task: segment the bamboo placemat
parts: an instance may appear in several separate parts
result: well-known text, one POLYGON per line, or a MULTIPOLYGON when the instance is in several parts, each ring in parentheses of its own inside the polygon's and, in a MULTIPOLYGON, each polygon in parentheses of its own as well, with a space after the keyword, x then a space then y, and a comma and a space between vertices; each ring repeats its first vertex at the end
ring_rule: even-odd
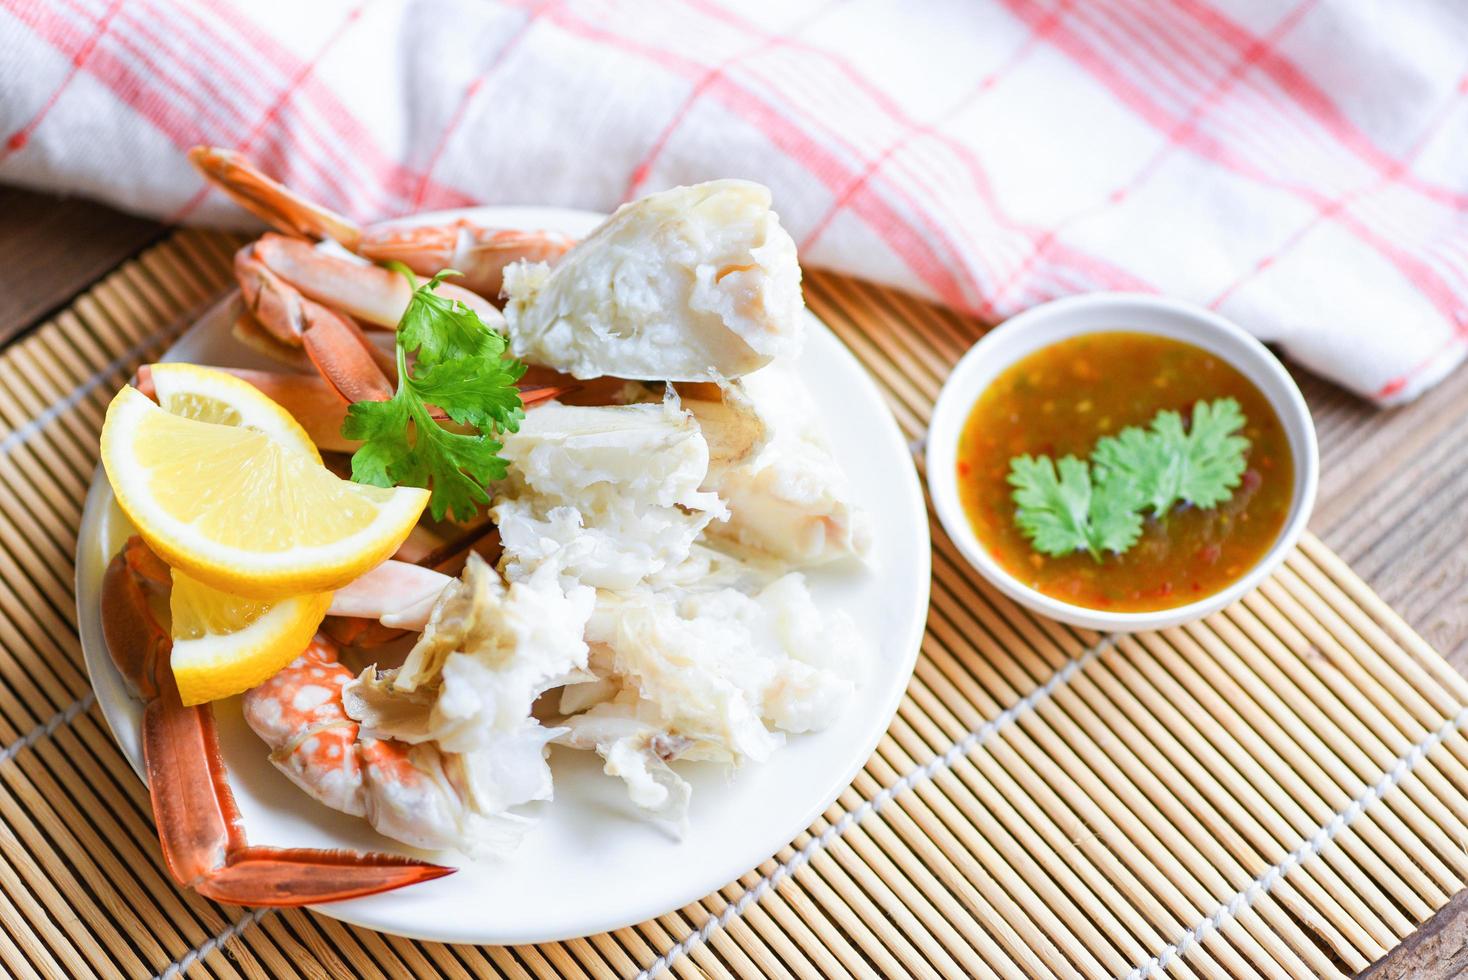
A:
MULTIPOLYGON (((913 683, 875 757, 824 817, 763 865, 696 904, 620 932, 528 948, 449 946, 383 936, 304 911, 254 911, 218 905, 172 886, 160 861, 146 792, 114 745, 88 687, 77 637, 72 582, 76 533, 106 401, 140 361, 152 359, 227 283, 232 236, 183 231, 129 263, 0 356, 0 968, 15 976, 636 976, 1079 976, 1338 976, 1364 969, 1445 904, 1468 875, 1467 684, 1313 537, 1252 597, 1199 625, 1131 638, 1103 638, 1032 618, 973 576, 935 524, 932 612, 913 683)), ((915 449, 943 375, 980 331, 973 323, 886 290, 811 274, 807 300, 876 375, 915 449)))

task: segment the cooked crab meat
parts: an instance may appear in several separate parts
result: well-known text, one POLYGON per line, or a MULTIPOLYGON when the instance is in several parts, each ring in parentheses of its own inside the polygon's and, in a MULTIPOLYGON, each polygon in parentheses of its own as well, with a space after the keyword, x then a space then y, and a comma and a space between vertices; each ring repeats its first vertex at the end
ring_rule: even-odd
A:
POLYGON ((588 652, 582 633, 593 606, 593 590, 582 585, 563 589, 553 564, 508 587, 477 554, 471 554, 462 578, 443 590, 422 635, 400 668, 380 671, 370 667, 343 688, 344 711, 361 726, 363 737, 389 739, 417 747, 433 747, 457 764, 464 792, 478 815, 522 819, 506 811, 522 803, 552 797, 552 785, 546 745, 558 730, 543 728, 530 712, 535 701, 545 690, 582 678, 588 652))
POLYGON ((686 403, 698 418, 710 445, 748 444, 751 429, 761 428, 764 440, 743 456, 715 458, 703 488, 717 493, 728 504, 729 520, 708 526, 708 536, 737 544, 740 548, 803 568, 868 554, 872 537, 868 515, 853 501, 846 476, 835 459, 814 402, 795 370, 782 361, 742 378, 731 393, 734 402, 716 410, 710 403, 692 400, 686 403))
POLYGON ((499 526, 507 576, 513 580, 526 575, 554 556, 563 574, 596 588, 625 589, 686 560, 698 534, 725 511, 716 494, 700 490, 708 469, 708 448, 695 420, 672 399, 660 403, 587 407, 549 403, 526 415, 518 433, 506 435, 503 454, 510 462, 511 475, 497 495, 490 514, 499 526))
POLYGON ((608 375, 632 379, 686 381, 736 378, 799 349, 801 338, 801 275, 794 243, 773 212, 768 188, 742 180, 718 180, 659 192, 623 206, 589 236, 566 253, 556 265, 519 263, 504 270, 505 312, 513 353, 530 362, 584 378, 608 375))
POLYGON ((868 646, 845 613, 821 614, 801 575, 792 572, 751 595, 734 588, 686 591, 601 593, 586 635, 596 653, 587 667, 599 680, 573 685, 563 692, 561 711, 580 711, 563 719, 559 744, 596 750, 606 762, 606 771, 625 780, 634 801, 657 817, 681 825, 690 791, 667 763, 676 759, 733 764, 765 760, 783 744, 785 734, 818 730, 831 724, 851 697, 868 660, 868 646))
MULTIPOLYGON (((649 817, 667 822, 680 831, 685 828, 692 789, 689 783, 669 766, 669 762, 685 757, 694 744, 690 737, 663 732, 655 705, 640 699, 634 690, 618 690, 612 681, 592 682, 610 688, 613 694, 567 720, 556 739, 557 743, 573 749, 597 752, 604 761, 604 773, 624 781, 631 801, 649 817)), ((561 709, 565 712, 569 706, 563 695, 561 709)))

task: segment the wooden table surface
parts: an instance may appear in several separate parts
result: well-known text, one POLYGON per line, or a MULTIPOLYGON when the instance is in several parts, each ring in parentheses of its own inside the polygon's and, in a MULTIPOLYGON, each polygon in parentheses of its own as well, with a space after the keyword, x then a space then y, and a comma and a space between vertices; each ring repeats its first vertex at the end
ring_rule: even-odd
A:
MULTIPOLYGON (((1461 672, 1468 674, 1468 414, 1468 370, 1464 368, 1408 407, 1382 411, 1324 381, 1293 371, 1313 412, 1320 439, 1322 474, 1319 497, 1310 527, 1461 672)), ((166 235, 169 228, 86 201, 50 197, 0 186, 0 346, 39 323, 125 259, 166 235)), ((1406 942, 1367 973, 1374 978, 1448 978, 1468 973, 1468 892, 1464 891, 1406 942)))

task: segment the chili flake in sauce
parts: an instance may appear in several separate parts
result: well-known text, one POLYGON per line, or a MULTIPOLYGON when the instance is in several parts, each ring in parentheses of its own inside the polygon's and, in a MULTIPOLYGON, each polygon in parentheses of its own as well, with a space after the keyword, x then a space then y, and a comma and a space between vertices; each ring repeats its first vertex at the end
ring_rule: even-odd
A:
POLYGON ((981 543, 1005 570, 1038 591, 1065 602, 1100 610, 1125 612, 1173 609, 1212 595, 1239 578, 1269 551, 1285 523, 1293 493, 1294 469, 1287 436, 1267 398, 1247 378, 1218 356, 1185 342, 1141 333, 1107 332, 1076 336, 1031 354, 1001 373, 977 399, 960 438, 957 467, 961 505, 981 543), (1183 505, 1158 518, 1147 516, 1140 539, 1123 554, 1107 552, 1099 563, 1084 551, 1056 558, 1035 552, 1015 522, 1015 506, 1007 479, 1011 458, 1025 454, 1087 458, 1098 439, 1129 426, 1146 426, 1160 410, 1173 410, 1189 418, 1195 401, 1236 398, 1247 420, 1242 435, 1249 439, 1244 476, 1230 499, 1209 510, 1183 505))

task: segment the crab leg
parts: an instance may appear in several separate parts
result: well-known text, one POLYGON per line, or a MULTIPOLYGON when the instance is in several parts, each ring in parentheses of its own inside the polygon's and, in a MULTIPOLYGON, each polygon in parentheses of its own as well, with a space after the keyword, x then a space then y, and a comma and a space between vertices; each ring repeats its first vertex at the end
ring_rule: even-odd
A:
POLYGON ((136 536, 113 559, 105 574, 101 601, 105 635, 113 660, 146 701, 143 720, 145 770, 165 861, 176 882, 218 901, 244 905, 309 905, 372 894, 444 876, 455 870, 390 854, 249 846, 219 750, 211 706, 182 707, 168 662, 171 641, 152 612, 144 583, 156 584, 166 569, 136 536))
POLYGON ((314 240, 332 239, 348 250, 377 261, 400 261, 421 276, 431 276, 448 267, 464 274, 459 284, 481 297, 492 299, 500 295, 503 267, 518 260, 554 262, 575 243, 570 237, 553 231, 487 228, 462 218, 443 224, 404 224, 397 220, 362 228, 347 218, 301 197, 255 168, 247 159, 230 150, 197 145, 189 153, 190 160, 209 182, 220 188, 237 203, 286 235, 314 240))
MULTIPOLYGON (((304 240, 266 232, 254 245, 254 252, 266 266, 300 290, 305 296, 367 322, 392 329, 396 328, 414 290, 406 277, 397 272, 357 260, 323 252, 304 240)), ((483 297, 445 281, 436 291, 445 298, 459 300, 472 309, 492 328, 503 329, 503 315, 483 297)))
POLYGON ((481 296, 493 299, 501 294, 504 267, 518 261, 554 263, 576 243, 572 237, 549 231, 524 231, 486 228, 464 219, 440 225, 373 226, 362 231, 356 251, 372 260, 401 262, 420 275, 430 276, 442 269, 451 268, 463 273, 455 282, 481 296))
POLYGON ((197 146, 189 150, 189 159, 208 181, 223 191, 238 204, 270 225, 285 233, 317 240, 329 238, 355 252, 361 232, 357 225, 343 216, 303 199, 257 169, 238 153, 220 148, 197 146))

